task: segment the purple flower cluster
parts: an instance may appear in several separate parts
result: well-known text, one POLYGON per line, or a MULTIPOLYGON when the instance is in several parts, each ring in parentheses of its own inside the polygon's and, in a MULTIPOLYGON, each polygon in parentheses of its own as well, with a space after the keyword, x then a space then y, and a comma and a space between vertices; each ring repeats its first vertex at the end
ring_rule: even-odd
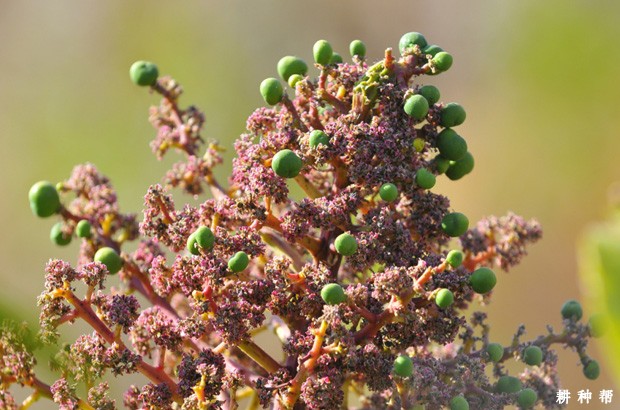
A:
POLYGON ((418 85, 419 76, 438 74, 451 66, 452 56, 429 46, 419 33, 407 33, 401 40, 400 59, 388 48, 383 59, 370 66, 358 51, 350 63, 317 61, 318 78, 308 77, 306 64, 293 56, 283 59, 297 77, 288 89, 260 90, 273 107, 260 107, 247 119, 247 131, 235 143, 236 156, 227 188, 216 180, 212 169, 222 162, 222 147, 201 137, 205 117, 196 107, 180 108, 181 85, 168 76, 146 85, 163 97, 160 106, 151 108, 150 119, 158 134, 150 145, 159 159, 172 149, 184 154, 159 184, 152 184, 145 196, 141 222, 133 214, 121 214, 112 184, 90 164, 76 167, 68 180, 57 185, 61 201, 59 213, 65 234, 73 236, 82 220, 91 224, 90 235, 82 235, 78 265, 51 259, 45 269, 45 289, 39 298, 42 341, 53 342, 61 325, 81 320, 94 329, 57 353, 54 366, 61 376, 50 386, 35 376, 33 356, 13 329, 0 335, 2 378, 0 407, 17 408, 7 387, 16 383, 34 388, 33 400, 48 396, 63 409, 114 409, 117 404, 109 395, 105 376, 139 373, 145 378, 143 386, 130 385, 121 402, 129 409, 236 409, 248 397, 251 408, 296 409, 336 409, 347 407, 355 396, 362 409, 441 408, 459 397, 475 409, 498 409, 514 403, 526 408, 520 391, 530 387, 548 409, 556 405, 551 400, 559 382, 555 373, 556 357, 550 345, 558 343, 576 350, 584 365, 592 362, 585 352, 590 330, 575 316, 565 317, 563 332, 521 342, 522 328, 498 358, 489 354, 489 332, 484 313, 477 312, 467 321, 463 313, 476 301, 487 301, 497 279, 492 267, 511 268, 526 254, 526 246, 542 237, 538 223, 513 215, 487 218, 467 230, 467 219, 451 210, 448 198, 430 190, 436 178, 460 179, 474 166, 461 161, 465 141, 451 130, 465 119, 462 107, 439 102, 439 91, 418 85), (542 359, 511 376, 502 363, 520 355, 527 346, 541 348, 542 359), (200 205, 177 207, 170 189, 176 187, 193 196, 211 193, 200 205), (255 342, 257 334, 268 330, 285 355, 281 360, 255 342), (514 376, 520 388, 507 391, 497 379, 514 376), (450 227, 449 219, 457 214, 459 227, 450 227), (458 236, 461 246, 455 248, 451 238, 458 236), (492 365, 493 377, 485 370, 492 365))

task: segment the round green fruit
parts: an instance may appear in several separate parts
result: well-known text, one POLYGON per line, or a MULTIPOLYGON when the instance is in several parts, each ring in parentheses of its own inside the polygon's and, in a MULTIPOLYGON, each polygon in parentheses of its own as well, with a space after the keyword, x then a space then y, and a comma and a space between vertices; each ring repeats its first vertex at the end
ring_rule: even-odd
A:
POLYGON ((590 360, 584 368, 583 371, 584 376, 590 380, 594 380, 598 378, 600 374, 600 367, 597 361, 593 360, 590 360))
POLYGON ((200 248, 206 251, 212 249, 214 244, 215 238, 213 233, 210 228, 205 226, 201 226, 188 237, 187 244, 187 248, 190 253, 194 255, 200 255, 200 248))
POLYGON ((321 291, 321 296, 325 303, 329 305, 336 305, 346 301, 347 297, 343 289, 339 284, 335 283, 329 283, 324 286, 321 291))
POLYGON ((433 56, 433 57, 438 53, 444 51, 442 48, 437 45, 429 45, 425 47, 422 50, 424 54, 433 56))
POLYGON ((390 183, 385 183, 380 187, 379 192, 380 197, 385 201, 390 202, 391 202, 395 201, 398 197, 398 190, 396 186, 394 184, 390 183))
POLYGON ((438 102, 440 98, 440 92, 438 88, 434 86, 430 85, 424 85, 417 90, 418 94, 423 96, 427 101, 429 106, 431 106, 438 102))
POLYGON ((515 393, 519 392, 522 388, 522 383, 518 378, 511 376, 501 376, 498 380, 496 386, 496 391, 503 393, 515 393))
POLYGON ((336 251, 340 254, 344 256, 349 256, 354 254, 357 250, 358 245, 355 237, 347 233, 341 233, 335 240, 334 244, 336 251))
POLYGON ((153 63, 146 61, 137 61, 131 65, 129 72, 131 81, 135 84, 141 86, 151 86, 155 84, 159 75, 157 66, 153 63))
POLYGON ((421 33, 417 32, 410 32, 405 34, 400 38, 399 43, 399 50, 402 56, 407 50, 415 45, 418 45, 420 49, 424 49, 428 44, 426 39, 421 33))
POLYGON ((339 53, 333 52, 332 56, 330 60, 330 64, 341 64, 343 63, 343 59, 341 55, 339 53))
POLYGON ((34 215, 41 217, 48 217, 56 213, 60 210, 61 206, 59 195, 54 185, 47 181, 39 181, 30 188, 28 196, 31 209, 34 215))
POLYGON ((441 227, 444 233, 451 237, 457 237, 463 235, 467 231, 469 222, 467 217, 463 213, 454 212, 448 214, 444 216, 441 223, 441 227))
POLYGON ((77 223, 76 228, 76 235, 81 238, 87 238, 91 237, 92 233, 92 228, 90 223, 86 220, 81 220, 77 223))
POLYGON ((473 170, 474 166, 474 158, 470 152, 466 152, 464 156, 460 159, 456 161, 451 162, 447 171, 446 172, 446 176, 451 180, 457 180, 463 177, 468 174, 473 170))
POLYGON ((70 243, 72 238, 71 235, 67 235, 63 230, 63 225, 61 221, 53 225, 50 231, 50 240, 55 244, 59 246, 65 246, 70 243))
POLYGON ((314 59, 316 63, 323 66, 327 65, 330 61, 333 53, 333 50, 331 44, 325 40, 319 40, 314 44, 313 49, 313 53, 314 59))
POLYGON ((103 247, 96 252, 94 256, 94 260, 103 263, 107 269, 109 274, 115 274, 120 271, 123 264, 123 260, 115 250, 109 247, 103 247))
POLYGON ((453 130, 451 128, 447 128, 438 133, 436 144, 441 156, 449 160, 456 161, 464 157, 467 152, 467 144, 465 140, 453 130))
POLYGON ((450 402, 450 410, 468 410, 470 409, 468 401, 462 396, 455 396, 450 402))
POLYGON ((239 251, 228 260, 228 266, 231 271, 235 273, 241 272, 246 269, 249 263, 249 258, 247 254, 243 251, 239 251))
POLYGON ((453 60, 452 55, 442 50, 433 56, 432 61, 435 67, 440 71, 446 71, 452 66, 453 60))
POLYGON ((498 363, 503 357, 504 353, 504 349, 502 345, 498 343, 489 343, 486 348, 486 352, 489 359, 493 362, 498 363))
POLYGON ((404 105, 404 110, 406 114, 413 118, 417 120, 423 120, 428 113, 429 107, 428 101, 422 95, 416 94, 409 97, 406 101, 404 105))
POLYGON ((284 94, 283 88, 279 81, 275 78, 267 78, 261 82, 259 89, 262 96, 266 103, 270 105, 274 105, 281 101, 284 94))
POLYGON ((452 250, 450 251, 449 251, 446 257, 446 262, 453 268, 457 268, 462 264, 464 257, 464 255, 462 251, 458 250, 452 250))
POLYGON ((418 138, 415 138, 413 142, 413 146, 417 153, 418 152, 422 152, 424 149, 426 145, 426 141, 422 138, 418 138))
POLYGON ((570 300, 565 302, 561 309, 561 314, 564 319, 573 319, 577 320, 577 321, 581 319, 583 315, 583 311, 581 306, 579 302, 575 300, 570 300))
POLYGON ((303 76, 298 74, 293 74, 295 75, 290 76, 288 80, 288 84, 291 88, 295 88, 297 83, 298 83, 303 80, 304 77, 303 76))
POLYGON ((435 299, 437 306, 444 309, 450 306, 454 301, 454 296, 452 292, 448 289, 442 289, 437 292, 435 299))
POLYGON ((525 388, 519 392, 517 399, 517 403, 521 409, 528 409, 534 406, 538 399, 538 395, 536 391, 530 388, 525 388))
POLYGON ((410 377, 413 373, 413 363, 411 359, 408 355, 400 355, 395 359, 393 367, 393 373, 401 377, 410 377))
POLYGON ((440 125, 447 128, 456 126, 460 125, 465 122, 466 117, 466 113, 464 109, 461 105, 457 103, 452 102, 445 105, 442 109, 440 113, 440 125))
POLYGON ((320 145, 325 145, 325 146, 329 145, 330 138, 322 131, 320 130, 314 130, 310 133, 309 140, 309 144, 311 148, 316 148, 320 145))
POLYGON ((416 171, 415 182, 417 186, 423 189, 431 189, 436 184, 436 179, 435 175, 425 168, 421 168, 416 171))
POLYGON ((283 149, 274 155, 272 161, 271 165, 274 172, 279 176, 286 178, 292 178, 296 177, 299 173, 303 165, 303 161, 294 152, 289 149, 283 149))
POLYGON ((527 364, 533 366, 538 366, 542 363, 543 357, 543 352, 541 348, 537 346, 531 345, 524 349, 523 354, 523 361, 527 364))
POLYGON ((469 283, 475 292, 481 294, 485 294, 491 291, 495 287, 497 280, 495 273, 491 269, 483 267, 474 271, 470 277, 469 283))
POLYGON ((438 174, 442 174, 446 172, 449 168, 450 164, 450 160, 439 155, 434 158, 433 162, 438 173, 438 174))
POLYGON ((366 54, 366 47, 364 43, 360 40, 354 40, 350 43, 349 48, 350 54, 353 58, 353 56, 357 56, 360 58, 364 58, 366 54))
POLYGON ((305 76, 307 72, 308 68, 306 63, 301 59, 297 57, 293 56, 286 56, 281 58, 277 64, 277 71, 281 78, 285 81, 287 81, 291 75, 297 74, 305 76))

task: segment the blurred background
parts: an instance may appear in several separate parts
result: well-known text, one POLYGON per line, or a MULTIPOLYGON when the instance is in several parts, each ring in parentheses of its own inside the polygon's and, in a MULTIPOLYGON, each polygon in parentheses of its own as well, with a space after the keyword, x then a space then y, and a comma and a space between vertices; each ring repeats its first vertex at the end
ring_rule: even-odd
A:
MULTIPOLYGON (((43 288, 43 266, 51 256, 76 261, 77 241, 62 249, 50 244, 48 232, 54 221, 34 218, 29 208, 26 194, 33 183, 43 179, 55 182, 66 179, 75 164, 91 161, 114 182, 123 211, 140 213, 144 194, 151 183, 159 182, 176 155, 161 163, 151 155, 148 143, 155 134, 147 120, 148 107, 159 100, 131 83, 127 73, 132 61, 143 59, 157 62, 161 73, 173 75, 184 87, 183 105, 195 104, 207 114, 205 137, 217 139, 230 149, 218 175, 223 181, 231 168, 233 140, 244 131, 245 119, 262 101, 257 89, 261 79, 276 75, 275 64, 281 56, 293 54, 312 62, 312 46, 317 39, 326 39, 346 58, 349 41, 358 38, 367 44, 369 61, 381 58, 386 47, 396 48, 401 34, 410 31, 421 31, 429 41, 452 53, 456 62, 447 73, 421 80, 441 88, 443 102, 457 101, 467 109, 468 119, 460 129, 477 161, 475 171, 457 183, 441 177, 436 189, 450 197, 454 209, 466 213, 473 222, 489 214, 504 215, 508 210, 542 222, 544 239, 530 249, 529 258, 508 274, 501 274, 491 305, 482 309, 489 313, 493 340, 507 345, 519 324, 526 323, 529 338, 544 333, 546 324, 561 327, 560 307, 565 300, 580 297, 575 245, 588 225, 607 216, 607 189, 620 178, 618 155, 620 151, 620 86, 617 77, 620 60, 620 3, 611 1, 522 0, 518 2, 456 1, 322 1, 304 2, 227 0, 223 1, 65 1, 44 2, 4 0, 0 2, 0 181, 3 197, 0 203, 0 224, 7 234, 0 236, 0 316, 37 323, 36 298, 43 288)), ((573 392, 570 408, 620 408, 620 388, 613 405, 603 405, 596 399, 601 389, 616 389, 603 354, 593 346, 588 351, 601 363, 602 375, 596 382, 584 378, 575 353, 560 351, 559 374, 563 387, 573 392), (589 405, 577 405, 576 396, 580 389, 590 389, 595 397, 589 405)), ((42 400, 33 409, 56 408, 51 402, 42 400)), ((594 312, 585 305, 585 318, 594 312)), ((177 205, 187 199, 176 196, 177 205)))

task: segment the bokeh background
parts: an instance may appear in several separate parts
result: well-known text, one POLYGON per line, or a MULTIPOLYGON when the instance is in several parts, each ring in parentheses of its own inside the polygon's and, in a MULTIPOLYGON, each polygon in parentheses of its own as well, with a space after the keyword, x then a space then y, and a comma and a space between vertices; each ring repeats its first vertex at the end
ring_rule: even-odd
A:
MULTIPOLYGON (((141 212, 142 196, 150 184, 159 181, 175 155, 161 164, 151 155, 148 143, 155 133, 147 121, 147 108, 158 100, 129 82, 128 68, 135 59, 156 61, 162 73, 172 74, 187 90, 181 102, 199 106, 208 115, 205 137, 217 139, 230 148, 219 174, 223 180, 231 168, 232 142, 244 130, 245 118, 262 103, 257 86, 263 78, 276 75, 275 64, 282 55, 296 54, 310 61, 313 42, 324 37, 346 57, 349 41, 358 38, 366 42, 369 59, 379 59, 386 47, 396 47, 401 34, 415 30, 453 54, 456 63, 449 72, 422 81, 439 86, 444 101, 457 101, 467 109, 468 119, 460 129, 477 161, 474 172, 457 183, 442 179, 436 189, 450 196, 454 208, 477 220, 485 215, 515 212, 529 218, 536 217, 544 227, 544 239, 532 247, 528 259, 508 274, 501 274, 491 305, 482 309, 489 313, 493 340, 507 344, 517 327, 524 322, 531 337, 545 332, 545 325, 561 326, 559 309, 565 300, 580 297, 575 245, 587 225, 606 216, 608 187, 620 178, 618 155, 620 151, 620 88, 617 76, 620 63, 620 3, 612 1, 523 0, 516 2, 458 1, 245 1, 241 0, 168 2, 164 1, 0 1, 0 224, 5 232, 0 237, 0 315, 37 323, 35 300, 43 285, 43 266, 50 256, 75 260, 78 243, 62 249, 51 245, 47 235, 53 221, 36 219, 28 209, 27 192, 32 183, 42 179, 57 181, 67 178, 74 164, 91 161, 113 180, 123 211, 141 212)), ((620 408, 620 386, 615 385, 605 363, 605 356, 594 347, 589 349, 604 371, 597 382, 583 378, 576 354, 562 351, 559 369, 562 385, 573 393, 570 408, 620 408), (619 389, 612 405, 603 406, 596 398, 588 405, 576 404, 577 390, 590 389, 596 397, 600 389, 619 389)), ((34 409, 56 408, 44 399, 34 409)))

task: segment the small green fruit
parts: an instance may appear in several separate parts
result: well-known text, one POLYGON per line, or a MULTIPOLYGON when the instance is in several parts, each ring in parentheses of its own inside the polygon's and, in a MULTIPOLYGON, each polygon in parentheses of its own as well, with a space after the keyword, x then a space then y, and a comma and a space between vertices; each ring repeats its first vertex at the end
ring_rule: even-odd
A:
POLYGON ((498 343, 489 343, 487 346, 486 351, 488 358, 493 362, 498 363, 503 357, 504 353, 504 349, 502 345, 498 343))
POLYGON ((418 152, 422 152, 426 145, 425 139, 417 137, 419 138, 415 138, 413 142, 413 146, 417 153, 418 152))
POLYGON ((92 232, 92 228, 90 223, 86 220, 81 220, 77 223, 76 228, 76 235, 81 238, 88 238, 91 236, 92 232))
POLYGON ((286 56, 281 58, 277 64, 277 71, 281 78, 286 82, 292 74, 297 74, 305 76, 307 72, 308 68, 306 63, 301 59, 297 57, 293 56, 286 56))
POLYGON ((444 233, 451 237, 457 237, 463 235, 467 231, 469 222, 467 217, 463 213, 454 212, 448 214, 444 216, 441 223, 441 227, 444 233))
POLYGON ((247 254, 243 251, 239 251, 228 260, 228 266, 231 271, 235 273, 241 272, 246 269, 249 263, 249 258, 247 254))
POLYGON ((132 82, 137 85, 142 86, 151 86, 155 84, 157 80, 158 76, 158 70, 157 66, 153 63, 146 61, 137 61, 131 65, 129 73, 132 82))
POLYGON ((436 179, 435 175, 425 168, 421 168, 416 171, 415 182, 417 186, 423 189, 431 189, 436 184, 436 179))
POLYGON ((464 109, 461 105, 457 103, 452 102, 445 105, 442 109, 440 113, 440 125, 444 127, 452 127, 460 125, 465 121, 466 117, 466 113, 464 109))
POLYGON ((449 251, 446 257, 446 263, 447 263, 453 268, 457 268, 462 264, 464 257, 464 255, 462 251, 458 250, 453 250, 449 251))
POLYGON ((422 95, 416 94, 409 97, 406 101, 404 105, 404 112, 411 117, 417 120, 421 120, 425 118, 427 114, 429 109, 429 105, 427 100, 422 95))
POLYGON ((50 240, 55 244, 59 246, 64 246, 68 245, 71 241, 72 237, 63 232, 63 225, 61 221, 53 225, 50 231, 50 240))
POLYGON ((439 155, 435 157, 433 161, 435 166, 438 173, 438 174, 442 174, 446 172, 449 168, 450 164, 450 160, 439 155))
POLYGON ((531 345, 524 349, 523 354, 523 361, 527 364, 533 366, 538 366, 542 363, 543 357, 543 352, 541 348, 537 346, 531 345))
POLYGON ((457 396, 453 398, 452 399, 450 403, 450 410, 469 410, 469 404, 467 400, 462 396, 457 396))
POLYGON ((311 148, 316 148, 320 145, 325 145, 325 146, 329 145, 330 138, 322 131, 320 130, 314 130, 310 133, 309 140, 309 144, 311 148))
POLYGON ((583 312, 582 308, 579 302, 575 300, 570 300, 565 302, 561 309, 561 314, 564 319, 574 319, 578 321, 582 318, 583 312))
POLYGON ((474 166, 474 158, 470 152, 466 152, 464 156, 460 159, 456 161, 451 162, 449 167, 446 172, 446 176, 451 180, 457 180, 468 174, 473 170, 474 166))
POLYGON ((393 373, 401 377, 410 377, 413 373, 413 363, 410 357, 406 355, 400 355, 395 359, 393 367, 393 373))
POLYGON ((115 250, 109 247, 103 247, 96 252, 94 256, 94 260, 102 263, 107 267, 108 273, 112 274, 116 274, 121 268, 123 264, 123 260, 115 250))
POLYGON ((421 33, 415 32, 410 32, 405 34, 400 38, 399 43, 399 50, 402 56, 407 50, 415 45, 418 45, 420 49, 424 49, 428 44, 425 38, 421 33))
POLYGON ((598 338, 602 336, 606 333, 607 327, 607 317, 603 314, 599 313, 591 316, 588 321, 589 332, 592 337, 598 338))
POLYGON ((336 305, 346 301, 347 297, 343 289, 339 284, 335 283, 329 283, 324 286, 321 291, 321 296, 325 303, 329 305, 336 305))
POLYGON ((28 196, 31 209, 34 215, 41 217, 48 217, 58 212, 61 206, 59 195, 54 185, 47 181, 39 181, 30 188, 28 196))
POLYGON ((448 289, 442 289, 437 292, 435 299, 436 304, 441 308, 446 308, 450 306, 454 301, 454 296, 452 292, 448 289))
POLYGON ((503 376, 498 379, 496 386, 496 391, 503 393, 514 393, 518 392, 522 389, 522 385, 521 381, 517 378, 512 376, 503 376))
POLYGON ((213 233, 210 228, 205 226, 201 226, 188 237, 187 248, 190 253, 194 255, 200 255, 200 249, 207 251, 212 249, 214 244, 215 238, 213 233))
POLYGON ((295 88, 296 84, 301 81, 302 81, 304 77, 303 76, 298 74, 293 74, 295 75, 291 75, 288 80, 288 84, 291 88, 295 88))
POLYGON ((495 287, 497 280, 495 273, 491 269, 483 267, 474 271, 470 277, 469 281, 471 286, 475 292, 481 294, 485 294, 491 291, 495 287))
POLYGON ((274 155, 271 166, 275 173, 279 176, 286 178, 292 178, 296 177, 299 173, 303 165, 303 161, 292 151, 289 149, 283 149, 274 155))
POLYGON ((598 378, 600 374, 600 367, 597 361, 593 360, 590 360, 584 368, 583 371, 583 375, 590 380, 594 380, 598 378))
POLYGON ((442 48, 436 45, 429 45, 425 47, 422 50, 424 54, 433 56, 433 57, 438 53, 444 51, 442 48))
POLYGON ((452 55, 444 51, 436 53, 432 60, 435 67, 440 71, 446 71, 452 66, 453 60, 452 55))
POLYGON ((538 395, 536 391, 530 388, 526 388, 522 390, 518 393, 517 402, 521 409, 527 409, 533 407, 538 399, 538 395))
POLYGON ((355 237, 347 233, 341 233, 335 240, 334 244, 336 251, 340 254, 344 256, 349 256, 354 254, 357 250, 358 245, 355 237))
POLYGON ((450 160, 456 161, 464 157, 467 152, 467 144, 465 140, 453 130, 450 128, 446 128, 438 134, 436 144, 441 156, 450 160))
POLYGON ((267 78, 261 82, 259 89, 262 96, 266 103, 270 105, 274 105, 281 101, 284 93, 283 88, 279 81, 274 78, 267 78))
POLYGON ((330 64, 341 64, 343 63, 343 59, 341 55, 339 53, 333 52, 332 56, 330 60, 330 64))
POLYGON ((398 197, 398 190, 396 186, 394 184, 390 183, 385 183, 380 187, 379 192, 380 197, 385 201, 390 202, 395 201, 398 197))
POLYGON ((427 101, 429 106, 431 106, 438 102, 440 98, 440 92, 438 88, 434 86, 430 85, 424 85, 417 90, 418 94, 423 96, 427 101))
POLYGON ((364 43, 360 40, 354 40, 350 43, 349 48, 350 54, 352 57, 357 56, 360 58, 364 58, 366 54, 366 47, 364 43))
POLYGON ((313 49, 313 54, 315 62, 320 65, 324 66, 330 63, 333 52, 332 46, 325 40, 319 40, 314 44, 313 49))

